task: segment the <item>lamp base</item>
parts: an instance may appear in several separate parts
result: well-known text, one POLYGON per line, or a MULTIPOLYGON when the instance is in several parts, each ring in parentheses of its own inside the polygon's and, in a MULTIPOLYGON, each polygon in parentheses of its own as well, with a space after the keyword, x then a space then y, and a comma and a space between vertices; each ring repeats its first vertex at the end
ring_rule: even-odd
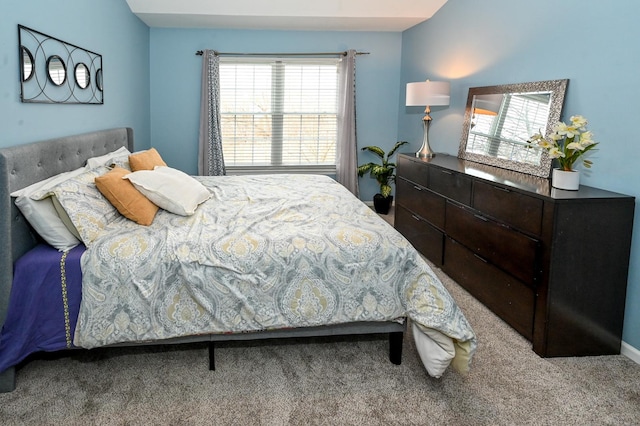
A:
POLYGON ((416 157, 421 159, 432 158, 436 156, 435 152, 430 147, 428 138, 429 126, 431 118, 427 113, 423 119, 423 141, 420 150, 416 153, 416 157))
POLYGON ((433 158, 437 155, 435 153, 431 152, 422 152, 422 150, 415 154, 417 158, 425 159, 426 158, 433 158))

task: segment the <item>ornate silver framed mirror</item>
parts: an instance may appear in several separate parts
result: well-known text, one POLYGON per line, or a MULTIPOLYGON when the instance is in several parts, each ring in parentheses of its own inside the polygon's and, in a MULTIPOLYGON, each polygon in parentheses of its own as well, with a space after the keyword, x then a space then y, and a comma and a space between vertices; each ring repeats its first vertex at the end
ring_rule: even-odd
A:
POLYGON ((542 177, 548 177, 551 169, 551 160, 546 151, 528 142, 530 136, 538 132, 549 133, 553 125, 560 121, 568 79, 470 88, 466 106, 462 137, 460 143, 458 157, 463 159, 542 177))

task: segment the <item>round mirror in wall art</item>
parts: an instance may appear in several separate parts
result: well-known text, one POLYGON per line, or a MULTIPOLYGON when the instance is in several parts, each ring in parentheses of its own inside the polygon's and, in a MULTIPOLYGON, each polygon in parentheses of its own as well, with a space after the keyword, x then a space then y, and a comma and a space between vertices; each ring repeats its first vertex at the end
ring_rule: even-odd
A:
POLYGON ((50 80, 53 84, 57 86, 61 86, 66 80, 66 67, 61 57, 55 55, 51 55, 47 61, 47 68, 48 76, 50 80))
POLYGON ((22 79, 26 82, 33 76, 34 72, 34 60, 33 56, 30 51, 30 50, 23 46, 21 46, 22 57, 22 79))
POLYGON ((78 63, 75 68, 75 77, 76 83, 81 89, 85 89, 89 86, 90 80, 90 75, 89 70, 86 64, 82 63, 78 63))
POLYGON ((102 70, 101 68, 96 71, 96 82, 97 88, 101 91, 103 91, 103 79, 102 70))

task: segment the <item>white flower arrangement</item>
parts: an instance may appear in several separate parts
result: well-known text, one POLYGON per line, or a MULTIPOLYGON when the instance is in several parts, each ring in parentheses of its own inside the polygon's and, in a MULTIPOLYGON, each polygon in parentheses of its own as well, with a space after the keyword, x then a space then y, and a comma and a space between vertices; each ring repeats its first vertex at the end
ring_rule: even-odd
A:
MULTIPOLYGON (((599 144, 594 141, 592 132, 585 130, 588 123, 584 116, 576 115, 570 118, 570 126, 562 122, 558 122, 552 129, 552 133, 545 138, 540 132, 533 135, 528 143, 535 143, 542 148, 547 150, 550 157, 558 160, 562 170, 567 171, 573 171, 573 165, 579 158, 599 144)), ((590 168, 592 164, 591 160, 583 159, 583 163, 586 168, 590 168)))

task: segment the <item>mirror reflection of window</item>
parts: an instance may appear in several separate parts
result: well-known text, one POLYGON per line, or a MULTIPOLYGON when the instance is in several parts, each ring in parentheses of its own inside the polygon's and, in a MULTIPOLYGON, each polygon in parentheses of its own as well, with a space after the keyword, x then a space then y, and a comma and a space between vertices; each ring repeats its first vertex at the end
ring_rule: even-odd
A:
POLYGON ((539 163, 542 152, 526 142, 533 133, 546 129, 551 97, 551 92, 511 93, 498 96, 502 99, 499 104, 496 99, 484 99, 494 95, 477 95, 477 102, 474 98, 474 107, 470 135, 470 139, 472 152, 489 156, 533 164, 539 163))
POLYGON ((23 46, 21 47, 22 53, 22 61, 23 81, 27 81, 33 76, 34 68, 34 60, 32 55, 30 51, 23 46))
POLYGON ((65 82, 66 78, 66 68, 64 63, 60 57, 56 55, 54 55, 48 58, 47 65, 48 75, 50 80, 53 84, 57 86, 61 86, 65 82))
POLYGON ((85 89, 89 86, 90 80, 90 75, 88 67, 83 63, 77 63, 75 70, 75 77, 76 83, 81 89, 85 89))

